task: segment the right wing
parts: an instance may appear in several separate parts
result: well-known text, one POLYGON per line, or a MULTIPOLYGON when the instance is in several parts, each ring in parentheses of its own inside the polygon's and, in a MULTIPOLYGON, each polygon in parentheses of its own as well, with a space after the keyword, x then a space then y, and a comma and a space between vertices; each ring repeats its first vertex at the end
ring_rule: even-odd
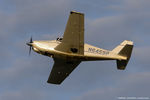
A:
POLYGON ((49 83, 56 84, 61 84, 66 77, 70 75, 69 74, 80 64, 80 61, 68 61, 60 59, 54 59, 54 64, 49 77, 47 82, 49 83))
POLYGON ((55 48, 55 49, 65 52, 71 53, 84 54, 84 14, 82 13, 77 12, 73 11, 71 11, 70 14, 66 27, 63 37, 62 43, 55 48))

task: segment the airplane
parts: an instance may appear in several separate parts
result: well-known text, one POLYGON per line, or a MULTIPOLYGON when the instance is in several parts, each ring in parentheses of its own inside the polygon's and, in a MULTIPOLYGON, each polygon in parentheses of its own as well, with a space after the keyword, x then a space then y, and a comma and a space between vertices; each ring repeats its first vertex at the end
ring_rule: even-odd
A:
POLYGON ((30 55, 31 49, 36 52, 43 55, 53 58, 54 62, 54 64, 48 79, 47 82, 48 83, 54 84, 58 85, 62 83, 78 65, 83 61, 90 61, 109 60, 116 60, 118 70, 124 70, 126 67, 131 56, 132 51, 133 47, 133 42, 131 41, 125 40, 119 45, 111 51, 100 48, 84 43, 84 13, 77 12, 75 11, 71 11, 70 14, 64 33, 63 38, 57 38, 56 40, 52 40, 44 41, 45 40, 39 41, 33 41, 31 36, 29 43, 25 43, 29 46, 30 46, 29 53, 30 55))

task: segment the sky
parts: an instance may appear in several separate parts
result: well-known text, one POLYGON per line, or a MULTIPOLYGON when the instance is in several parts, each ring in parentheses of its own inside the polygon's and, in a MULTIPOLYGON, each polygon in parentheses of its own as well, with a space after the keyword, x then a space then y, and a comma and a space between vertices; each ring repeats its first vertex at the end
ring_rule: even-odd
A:
POLYGON ((0 0, 0 50, 1 48, 0 57, 0 100, 118 100, 118 97, 146 97, 150 98, 150 37, 150 5, 150 0, 0 0), (33 40, 52 40, 62 36, 71 10, 74 10, 85 14, 85 42, 98 47, 111 50, 121 43, 124 40, 130 40, 134 42, 134 49, 130 60, 125 70, 123 71, 117 70, 116 61, 102 61, 82 62, 70 75, 61 85, 48 84, 47 80, 53 65, 53 59, 45 56, 40 55, 32 51, 29 57, 29 48, 26 44, 32 35, 33 40))

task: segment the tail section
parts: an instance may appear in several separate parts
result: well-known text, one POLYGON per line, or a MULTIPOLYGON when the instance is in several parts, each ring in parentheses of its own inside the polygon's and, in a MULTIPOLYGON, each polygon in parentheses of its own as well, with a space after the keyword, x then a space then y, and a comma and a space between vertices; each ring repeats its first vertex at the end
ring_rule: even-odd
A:
POLYGON ((124 70, 126 67, 131 56, 132 51, 133 47, 133 42, 131 41, 126 40, 124 41, 118 46, 114 49, 113 50, 112 52, 117 53, 117 54, 122 56, 127 57, 127 60, 122 60, 118 59, 117 62, 117 68, 120 70, 124 70))

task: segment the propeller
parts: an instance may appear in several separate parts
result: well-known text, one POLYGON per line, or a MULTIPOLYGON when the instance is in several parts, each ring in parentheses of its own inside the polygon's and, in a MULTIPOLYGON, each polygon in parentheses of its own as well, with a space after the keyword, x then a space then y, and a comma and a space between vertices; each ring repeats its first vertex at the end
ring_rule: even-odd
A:
POLYGON ((30 42, 29 43, 25 43, 29 46, 30 46, 29 51, 29 55, 30 55, 32 47, 32 42, 33 44, 32 37, 31 35, 30 42))

